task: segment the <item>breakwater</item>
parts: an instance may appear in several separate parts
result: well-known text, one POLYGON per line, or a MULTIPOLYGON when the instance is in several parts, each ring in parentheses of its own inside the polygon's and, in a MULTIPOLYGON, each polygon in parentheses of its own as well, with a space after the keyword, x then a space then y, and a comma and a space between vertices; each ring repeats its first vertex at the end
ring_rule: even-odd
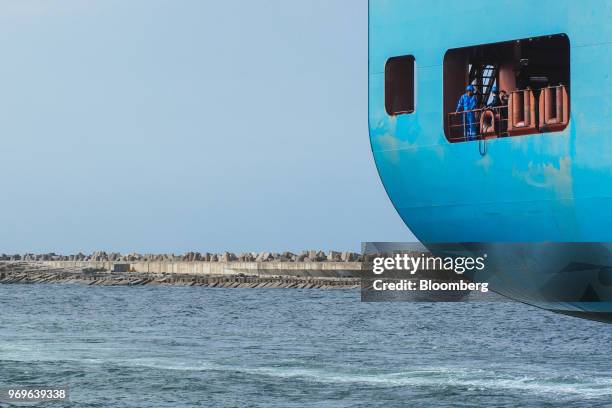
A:
POLYGON ((290 288, 311 289, 356 288, 360 286, 359 274, 361 262, 322 262, 270 261, 266 262, 216 261, 140 261, 136 262, 114 261, 16 260, 0 261, 0 284, 53 283, 77 283, 89 285, 133 286, 146 285, 179 285, 236 288, 290 288))
POLYGON ((90 268, 109 271, 115 273, 124 273, 128 272, 137 273, 164 274, 228 276, 241 274, 252 276, 282 276, 305 277, 356 277, 361 268, 361 262, 245 262, 235 261, 229 262, 183 261, 151 261, 129 262, 93 261, 41 261, 36 264, 45 265, 52 268, 67 269, 85 269, 90 268))

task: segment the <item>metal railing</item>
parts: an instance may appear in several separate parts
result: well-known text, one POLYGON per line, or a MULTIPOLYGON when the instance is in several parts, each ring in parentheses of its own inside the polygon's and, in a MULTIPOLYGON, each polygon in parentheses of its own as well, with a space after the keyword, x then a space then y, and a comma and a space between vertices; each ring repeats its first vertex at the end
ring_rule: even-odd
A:
POLYGON ((450 142, 458 142, 472 140, 480 140, 492 138, 508 136, 507 130, 508 126, 508 105, 493 107, 485 107, 466 111, 456 112, 451 112, 447 114, 447 136, 450 142), (485 111, 491 111, 493 114, 492 122, 491 124, 494 130, 490 130, 491 126, 483 126, 481 123, 481 118, 485 111), (471 125, 475 128, 473 134, 470 135, 468 119, 466 113, 474 113, 474 119, 471 125))

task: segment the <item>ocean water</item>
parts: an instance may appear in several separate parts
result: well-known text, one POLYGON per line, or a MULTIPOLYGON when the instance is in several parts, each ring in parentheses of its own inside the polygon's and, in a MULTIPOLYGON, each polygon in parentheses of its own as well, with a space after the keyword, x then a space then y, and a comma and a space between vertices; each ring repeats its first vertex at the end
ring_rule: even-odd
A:
POLYGON ((69 384, 71 402, 39 404, 43 406, 92 407, 369 407, 578 406, 583 407, 612 406, 612 326, 549 313, 513 302, 471 303, 360 303, 359 291, 339 290, 247 289, 216 289, 197 287, 90 287, 78 285, 0 285, 0 386, 51 385, 69 384))

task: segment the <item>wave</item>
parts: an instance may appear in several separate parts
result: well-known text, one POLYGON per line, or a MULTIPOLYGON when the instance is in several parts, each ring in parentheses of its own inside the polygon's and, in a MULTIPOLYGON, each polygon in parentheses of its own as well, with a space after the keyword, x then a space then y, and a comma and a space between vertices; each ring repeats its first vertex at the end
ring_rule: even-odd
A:
MULTIPOLYGON (((528 375, 518 377, 507 374, 496 370, 458 368, 450 366, 442 367, 420 367, 416 369, 387 372, 365 372, 353 369, 325 365, 321 368, 286 366, 266 366, 252 367, 240 365, 224 364, 208 361, 198 362, 156 358, 116 359, 56 358, 21 358, 18 362, 38 362, 73 363, 81 365, 112 365, 116 367, 162 370, 204 372, 208 371, 240 373, 247 375, 296 380, 324 384, 357 384, 375 387, 389 388, 396 387, 417 387, 447 390, 460 388, 470 391, 514 390, 539 394, 554 395, 579 396, 583 398, 598 398, 612 395, 612 379, 592 376, 586 376, 581 373, 565 375, 551 375, 550 371, 543 370, 534 374, 532 365, 528 375)), ((5 355, 3 362, 15 360, 7 360, 5 355)))

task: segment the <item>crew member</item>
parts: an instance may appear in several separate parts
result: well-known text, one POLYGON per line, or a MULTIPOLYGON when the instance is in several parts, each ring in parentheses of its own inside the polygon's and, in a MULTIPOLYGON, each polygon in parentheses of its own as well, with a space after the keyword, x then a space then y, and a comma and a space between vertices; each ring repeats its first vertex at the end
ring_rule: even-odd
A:
POLYGON ((508 104, 508 100, 509 98, 507 93, 505 90, 501 90, 500 92, 500 96, 501 106, 507 106, 508 104))
POLYGON ((474 111, 477 106, 477 99, 474 93, 475 89, 473 85, 468 85, 466 88, 466 93, 461 96, 457 105, 456 112, 464 112, 463 117, 464 137, 468 140, 475 140, 477 133, 477 127, 475 113, 474 111))
POLYGON ((485 106, 488 108, 493 108, 498 107, 502 105, 502 103, 501 99, 499 95, 497 86, 493 85, 491 89, 491 93, 492 97, 491 101, 485 106))

